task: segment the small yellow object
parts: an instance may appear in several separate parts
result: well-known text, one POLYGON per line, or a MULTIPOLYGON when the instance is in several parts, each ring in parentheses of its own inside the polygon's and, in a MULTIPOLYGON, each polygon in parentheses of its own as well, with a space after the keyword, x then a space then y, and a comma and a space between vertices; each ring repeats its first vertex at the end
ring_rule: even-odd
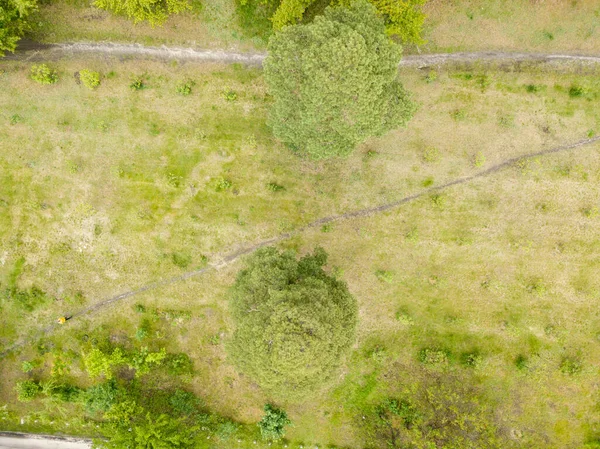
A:
POLYGON ((59 324, 64 324, 66 321, 66 317, 62 316, 57 320, 59 324))

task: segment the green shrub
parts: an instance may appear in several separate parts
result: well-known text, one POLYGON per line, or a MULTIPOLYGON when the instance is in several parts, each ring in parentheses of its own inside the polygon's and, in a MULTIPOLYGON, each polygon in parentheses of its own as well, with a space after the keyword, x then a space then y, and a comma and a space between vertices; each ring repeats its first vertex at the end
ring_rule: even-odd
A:
POLYGON ((396 318, 400 323, 404 325, 409 326, 414 324, 414 320, 410 314, 405 310, 400 309, 402 310, 397 311, 396 314, 396 318))
POLYGON ((477 448, 500 449, 513 446, 502 440, 502 435, 495 423, 494 408, 487 406, 490 400, 474 384, 471 377, 460 377, 447 373, 429 372, 423 376, 417 376, 410 381, 416 387, 409 389, 411 396, 404 400, 388 399, 374 407, 369 405, 363 412, 360 420, 367 442, 366 447, 398 449, 403 448, 418 448, 473 449, 477 448))
POLYGON ((147 87, 142 78, 135 78, 130 85, 130 88, 133 90, 138 91, 146 88, 147 87))
POLYGON ((529 364, 528 363, 528 358, 521 354, 516 357, 515 361, 515 365, 518 370, 523 371, 527 369, 528 369, 529 364))
POLYGON ((448 351, 438 349, 428 348, 424 348, 419 351, 418 356, 418 360, 422 363, 426 365, 444 365, 448 363, 449 359, 449 355, 448 351))
POLYGON ((176 91, 179 95, 186 96, 190 95, 192 91, 193 83, 194 82, 188 81, 180 84, 176 87, 176 91))
POLYGON ((166 360, 166 364, 169 374, 174 375, 193 374, 193 363, 189 356, 185 353, 180 353, 178 354, 169 354, 166 360))
POLYGON ((413 116, 414 106, 397 78, 397 69, 401 56, 401 49, 386 37, 383 20, 372 5, 363 1, 354 3, 349 7, 330 7, 310 24, 287 26, 269 40, 268 55, 264 63, 264 76, 274 100, 269 121, 275 135, 295 152, 316 159, 347 155, 361 142, 371 136, 378 136, 405 124, 413 116))
MULTIPOLYGON (((421 35, 422 30, 425 19, 425 15, 421 8, 427 0, 369 0, 377 9, 378 13, 384 18, 387 34, 399 38, 401 42, 419 45, 425 43, 421 35)), ((341 4, 350 4, 352 0, 342 0, 341 4)))
POLYGON ((461 356, 461 363, 465 366, 471 368, 476 368, 480 366, 483 360, 483 358, 479 352, 476 351, 474 352, 463 353, 461 356))
POLYGON ((440 160, 441 156, 439 149, 438 149, 434 147, 429 147, 424 150, 423 149, 422 155, 421 155, 424 162, 429 163, 434 163, 440 160))
POLYGON ((144 305, 140 304, 136 304, 134 308, 137 313, 145 313, 146 311, 146 309, 144 305))
POLYGON ((401 420, 402 424, 405 428, 410 428, 420 421, 421 416, 416 407, 407 400, 400 400, 393 398, 388 398, 376 408, 376 412, 380 421, 384 424, 389 425, 394 421, 393 417, 397 417, 401 420))
POLYGON ((236 100, 237 100, 237 93, 234 91, 230 89, 225 89, 222 93, 223 98, 227 101, 232 102, 236 100))
POLYGON ((51 69, 48 65, 44 64, 40 64, 38 65, 34 65, 31 67, 31 71, 30 75, 31 79, 41 84, 55 84, 58 80, 58 76, 55 71, 51 69))
POLYGON ((541 90, 541 86, 533 84, 529 84, 525 86, 525 88, 526 92, 531 93, 536 93, 540 91, 541 90))
POLYGON ((135 338, 140 341, 144 340, 145 339, 149 336, 151 328, 150 329, 150 324, 149 320, 143 320, 142 324, 137 329, 135 334, 135 338))
POLYGON ((201 404, 201 401, 192 393, 177 389, 169 399, 169 403, 175 412, 179 413, 180 415, 187 416, 194 414, 198 412, 198 408, 201 404))
POLYGON ((291 424, 291 422, 284 411, 276 408, 269 404, 264 407, 265 414, 258 424, 262 438, 266 440, 279 440, 283 438, 285 434, 285 426, 291 424))
MULTIPOLYGON (((326 0, 322 1, 312 0, 238 0, 238 14, 240 18, 242 27, 253 36, 257 35, 264 40, 271 34, 272 30, 279 31, 284 27, 290 25, 309 22, 314 15, 320 13, 325 6, 336 5, 351 6, 352 0, 326 0)), ((425 16, 421 8, 427 0, 368 0, 376 7, 379 14, 385 21, 386 33, 399 39, 404 43, 420 44, 425 42, 421 36, 425 16)))
POLYGON ((63 402, 78 402, 83 392, 79 387, 69 384, 59 384, 57 385, 51 385, 46 394, 50 397, 55 398, 63 402))
POLYGON ((267 184, 267 188, 271 191, 273 192, 277 192, 285 190, 285 187, 274 182, 271 182, 267 184))
POLYGON ((357 318, 357 302, 350 294, 345 283, 325 273, 322 267, 326 263, 327 255, 323 249, 317 248, 314 253, 297 260, 291 252, 280 252, 274 248, 262 248, 247 259, 245 268, 240 272, 232 289, 230 306, 236 328, 227 349, 234 364, 273 396, 291 400, 311 393, 330 379, 354 341, 357 318))
POLYGON ((34 285, 28 290, 21 290, 15 287, 7 289, 2 293, 2 297, 8 301, 13 303, 17 308, 28 312, 32 312, 50 301, 50 299, 46 293, 34 285))
POLYGON ((90 377, 98 377, 103 376, 109 381, 113 376, 113 368, 118 365, 125 363, 126 359, 123 351, 119 348, 115 348, 111 354, 104 353, 99 348, 93 348, 88 352, 84 352, 82 355, 84 365, 87 372, 90 377))
POLYGON ((219 192, 231 189, 233 185, 231 181, 222 177, 216 179, 215 188, 216 191, 219 192))
POLYGON ((153 26, 160 25, 172 14, 176 14, 190 9, 192 7, 187 0, 95 0, 94 5, 101 9, 107 10, 115 14, 126 16, 135 23, 146 21, 153 26))
POLYGON ((28 373, 32 371, 36 368, 41 364, 39 360, 34 360, 30 361, 23 361, 21 365, 21 369, 24 373, 28 373))
POLYGON ((218 425, 216 432, 216 434, 221 440, 226 441, 232 438, 238 431, 240 427, 237 423, 228 420, 218 425))
POLYGON ((184 253, 178 252, 174 252, 171 256, 173 264, 181 268, 185 268, 189 266, 192 261, 192 259, 191 255, 184 253))
POLYGON ((584 94, 584 89, 580 86, 579 86, 574 85, 570 87, 568 92, 570 97, 573 98, 582 97, 584 94))
POLYGON ((332 223, 327 223, 321 226, 321 232, 326 233, 332 232, 333 231, 333 227, 332 223))
POLYGON ((94 89, 100 85, 100 75, 98 72, 87 70, 80 70, 79 75, 80 79, 84 86, 88 87, 90 89, 94 89))
POLYGON ((375 276, 381 281, 389 284, 393 283, 394 279, 394 272, 385 270, 376 270, 375 272, 375 276))
POLYGON ((163 348, 157 352, 150 352, 147 347, 142 347, 138 352, 134 353, 128 358, 127 363, 130 368, 135 369, 135 377, 139 377, 150 372, 152 367, 161 365, 167 356, 166 350, 163 348))
POLYGON ((444 209, 445 204, 446 202, 446 198, 443 194, 435 193, 431 195, 430 194, 430 199, 434 208, 437 209, 444 209))
POLYGON ((176 419, 164 414, 150 414, 131 402, 127 402, 124 417, 128 419, 112 419, 102 426, 103 439, 95 441, 95 447, 102 449, 121 449, 125 448, 136 449, 190 449, 198 447, 195 436, 198 431, 197 426, 190 426, 181 419, 176 419))
POLYGON ((39 382, 27 380, 28 381, 21 381, 16 383, 15 390, 17 393, 17 397, 19 401, 24 402, 28 402, 36 398, 42 391, 42 387, 39 382))
POLYGON ((561 362, 560 367, 560 371, 565 374, 570 375, 574 375, 580 373, 582 370, 582 364, 579 360, 569 357, 565 357, 561 362))

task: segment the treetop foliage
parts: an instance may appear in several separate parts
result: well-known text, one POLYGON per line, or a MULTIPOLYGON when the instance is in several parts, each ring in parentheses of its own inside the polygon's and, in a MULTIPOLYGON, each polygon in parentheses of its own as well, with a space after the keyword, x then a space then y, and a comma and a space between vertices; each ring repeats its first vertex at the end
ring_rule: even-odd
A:
POLYGON ((0 57, 4 56, 6 51, 14 52, 17 44, 27 29, 28 24, 26 20, 29 15, 37 9, 37 0, 0 0, 0 57))
POLYGON ((247 259, 247 266, 239 274, 231 292, 231 308, 236 327, 232 341, 228 348, 231 357, 240 370, 253 379, 272 396, 295 400, 325 383, 338 366, 342 356, 350 347, 354 339, 357 316, 357 304, 344 283, 326 274, 322 268, 327 258, 325 251, 319 248, 299 260, 290 252, 280 252, 274 248, 266 248, 258 251, 247 259))
MULTIPOLYGON (((374 5, 381 16, 383 17, 386 28, 386 33, 390 36, 398 37, 402 43, 421 44, 425 42, 421 35, 422 30, 425 19, 425 15, 421 9, 427 0, 368 0, 374 5)), ((347 5, 351 4, 351 0, 340 0, 340 4, 347 5)))
POLYGON ((293 150, 315 159, 347 155, 358 144, 370 136, 379 135, 404 124, 412 117, 414 107, 396 76, 402 49, 387 38, 383 21, 372 5, 363 1, 354 3, 349 7, 330 7, 310 24, 285 27, 281 32, 272 37, 269 43, 269 54, 264 63, 264 73, 274 100, 269 122, 275 135, 293 150))
MULTIPOLYGON (((279 31, 285 26, 308 22, 315 13, 319 13, 321 8, 325 6, 334 6, 338 5, 349 6, 355 0, 328 0, 324 2, 313 0, 241 0, 239 5, 247 11, 251 6, 257 22, 266 19, 260 15, 265 15, 271 22, 274 31, 279 31), (307 9, 312 9, 311 13, 307 14, 307 9)), ((421 8, 428 0, 369 0, 376 8, 379 14, 383 18, 388 35, 399 39, 403 44, 423 44, 424 40, 421 35, 425 16, 421 8)))

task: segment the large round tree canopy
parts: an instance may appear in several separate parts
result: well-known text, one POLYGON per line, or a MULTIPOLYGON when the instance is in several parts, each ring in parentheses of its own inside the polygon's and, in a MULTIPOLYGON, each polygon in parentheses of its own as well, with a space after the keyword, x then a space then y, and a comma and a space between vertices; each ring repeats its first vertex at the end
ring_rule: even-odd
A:
POLYGON ((269 43, 269 53, 264 64, 265 77, 274 98, 274 103, 269 121, 275 135, 293 150, 315 159, 346 155, 369 136, 379 135, 405 124, 412 116, 414 107, 397 78, 402 49, 387 37, 384 22, 373 5, 362 1, 353 3, 348 7, 330 7, 310 24, 288 26, 272 37, 269 43))
POLYGON ((353 343, 357 319, 357 303, 343 282, 326 274, 322 268, 327 258, 325 251, 319 248, 312 254, 297 260, 291 252, 280 252, 274 248, 266 248, 258 251, 247 260, 247 266, 239 274, 231 292, 231 308, 236 327, 229 349, 229 353, 237 367, 256 382, 275 399, 297 399, 328 380, 338 367, 342 357, 353 343))

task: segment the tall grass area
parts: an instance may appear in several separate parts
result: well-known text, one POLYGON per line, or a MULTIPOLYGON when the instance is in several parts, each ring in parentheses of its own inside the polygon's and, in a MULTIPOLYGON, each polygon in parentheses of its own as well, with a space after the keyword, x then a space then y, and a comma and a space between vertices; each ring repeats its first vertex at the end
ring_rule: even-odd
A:
MULTIPOLYGON (((1 76, 0 153, 0 350, 27 336, 35 339, 0 362, 0 428, 93 435, 96 422, 71 406, 38 399, 28 404, 16 401, 15 382, 35 376, 47 380, 57 373, 85 387, 80 347, 102 337, 116 345, 162 347, 173 353, 185 352, 193 359, 194 373, 181 378, 183 385, 203 399, 207 409, 246 425, 234 440, 210 439, 209 447, 268 447, 252 433, 269 398, 249 379, 238 374, 226 358, 224 347, 232 332, 226 293, 242 264, 236 262, 171 285, 146 292, 67 323, 44 338, 39 333, 57 319, 100 300, 160 279, 219 263, 226 253, 297 228, 318 218, 386 203, 481 171, 510 158, 590 137, 600 132, 599 76, 537 72, 453 71, 402 71, 401 77, 420 107, 409 127, 367 142, 346 159, 315 163, 299 159, 274 140, 265 124, 269 101, 260 70, 213 65, 177 65, 148 62, 75 59, 54 64, 60 81, 41 86, 29 79, 29 63, 5 62, 1 76), (78 84, 74 73, 85 69, 99 71, 102 83, 94 91, 78 84), (37 361, 33 370, 25 373, 22 362, 37 361), (57 371, 62 362, 70 371, 57 371)), ((471 419, 476 403, 481 426, 502 447, 580 448, 598 438, 596 385, 600 360, 600 282, 597 275, 600 249, 600 143, 558 154, 525 160, 499 172, 422 197, 386 213, 312 228, 280 243, 303 254, 322 245, 330 255, 328 270, 346 281, 359 303, 358 340, 333 388, 299 403, 281 403, 293 423, 286 433, 288 447, 383 447, 372 427, 378 406, 390 398, 409 401, 424 417, 432 413, 432 398, 458 403, 455 407, 471 419)))

